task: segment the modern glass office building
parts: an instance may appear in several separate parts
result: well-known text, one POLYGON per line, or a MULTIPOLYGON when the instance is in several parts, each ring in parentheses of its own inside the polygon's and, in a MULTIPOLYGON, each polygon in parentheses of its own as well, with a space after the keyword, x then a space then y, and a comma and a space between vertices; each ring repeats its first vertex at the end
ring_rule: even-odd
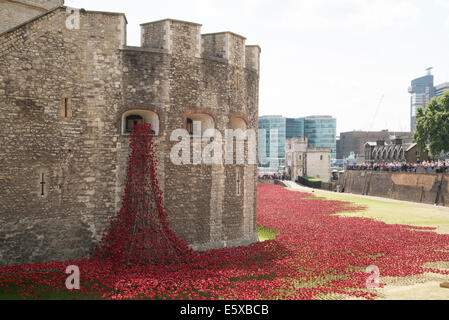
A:
POLYGON ((336 159, 337 146, 336 137, 336 119, 329 116, 315 116, 304 118, 285 118, 281 116, 265 116, 259 118, 259 130, 266 130, 264 131, 259 131, 259 168, 264 169, 260 171, 271 173, 282 171, 285 167, 285 149, 286 139, 297 137, 308 137, 310 147, 323 147, 331 149, 332 159, 336 159), (265 131, 265 137, 263 134, 265 131))
POLYGON ((336 159, 337 151, 337 144, 336 140, 337 132, 337 123, 336 119, 330 116, 313 116, 305 118, 305 125, 304 134, 308 139, 310 147, 331 148, 331 155, 332 159, 336 159))
POLYGON ((409 93, 411 94, 411 132, 415 131, 416 127, 416 112, 419 107, 425 107, 430 100, 435 96, 434 77, 430 72, 430 69, 427 75, 413 80, 409 89, 409 93))
POLYGON ((304 137, 305 131, 305 119, 303 118, 287 118, 286 121, 286 139, 288 139, 296 137, 304 137))
POLYGON ((441 97, 443 96, 445 92, 449 90, 449 82, 448 82, 435 86, 435 97, 441 97))
POLYGON ((286 119, 281 116, 267 116, 259 118, 259 168, 263 168, 266 173, 275 173, 281 171, 285 168, 285 153, 286 131, 286 119))
POLYGON ((409 92, 411 95, 411 131, 414 132, 416 128, 416 112, 419 107, 425 108, 427 104, 432 98, 437 97, 442 97, 445 92, 449 90, 449 82, 447 82, 434 86, 434 77, 431 73, 432 68, 427 68, 427 75, 413 80, 409 88, 409 92))

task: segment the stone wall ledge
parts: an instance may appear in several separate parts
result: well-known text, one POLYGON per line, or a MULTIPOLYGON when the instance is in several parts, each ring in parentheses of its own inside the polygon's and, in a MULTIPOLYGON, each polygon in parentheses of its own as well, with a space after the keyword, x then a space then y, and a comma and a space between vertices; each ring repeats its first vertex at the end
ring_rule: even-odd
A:
POLYGON ((147 52, 156 53, 169 54, 169 50, 164 49, 152 48, 133 46, 123 46, 119 48, 119 50, 126 51, 130 51, 147 52))

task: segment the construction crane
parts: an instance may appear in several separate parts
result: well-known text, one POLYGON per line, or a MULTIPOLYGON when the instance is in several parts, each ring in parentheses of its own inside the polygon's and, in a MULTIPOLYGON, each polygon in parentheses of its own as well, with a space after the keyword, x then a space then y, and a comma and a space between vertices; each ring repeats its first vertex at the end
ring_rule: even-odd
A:
POLYGON ((385 95, 383 94, 380 99, 379 103, 377 107, 376 112, 373 118, 372 122, 370 126, 369 131, 373 131, 372 130, 374 126, 375 121, 379 111, 382 105, 385 95))

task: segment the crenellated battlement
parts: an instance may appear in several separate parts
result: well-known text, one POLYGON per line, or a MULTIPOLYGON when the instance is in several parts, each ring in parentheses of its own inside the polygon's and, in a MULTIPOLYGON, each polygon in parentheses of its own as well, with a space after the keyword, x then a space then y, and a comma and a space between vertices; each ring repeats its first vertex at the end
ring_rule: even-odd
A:
POLYGON ((261 48, 257 45, 252 45, 250 46, 246 46, 246 59, 245 64, 246 62, 246 68, 248 68, 256 71, 259 72, 260 68, 260 58, 261 48))
POLYGON ((163 50, 170 54, 189 57, 212 59, 242 68, 248 68, 258 72, 259 68, 259 64, 260 46, 245 46, 246 38, 233 32, 221 32, 217 33, 201 34, 201 24, 172 19, 165 19, 163 20, 141 24, 141 47, 154 49, 163 50))
POLYGON ((201 53, 200 31, 201 25, 194 23, 179 20, 169 19, 165 19, 163 20, 141 24, 141 46, 145 48, 162 49, 171 54, 182 55, 188 55, 198 57, 200 57, 201 53), (191 45, 185 45, 186 43, 191 45))
POLYGON ((229 64, 245 68, 245 44, 246 38, 234 33, 230 32, 222 32, 218 33, 204 34, 202 36, 202 56, 208 58, 206 57, 220 58, 226 60, 229 64))

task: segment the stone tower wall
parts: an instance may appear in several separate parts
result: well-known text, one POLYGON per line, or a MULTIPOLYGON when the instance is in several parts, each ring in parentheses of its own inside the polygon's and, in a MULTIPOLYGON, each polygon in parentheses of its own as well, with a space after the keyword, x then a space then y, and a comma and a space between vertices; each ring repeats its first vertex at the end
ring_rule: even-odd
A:
POLYGON ((64 0, 17 0, 13 1, 9 0, 0 1, 0 34, 7 30, 12 28, 33 18, 42 14, 53 8, 64 5, 64 0))
MULTIPOLYGON (((175 129, 185 128, 186 119, 189 115, 197 113, 206 114, 213 118, 217 129, 225 136, 225 130, 229 128, 231 117, 240 116, 248 122, 248 128, 257 130, 258 104, 258 57, 260 47, 248 47, 253 59, 257 58, 257 66, 245 57, 245 38, 228 32, 210 35, 200 35, 200 25, 188 22, 168 19, 142 25, 142 47, 126 47, 122 50, 124 73, 123 93, 124 107, 121 113, 134 109, 151 110, 159 114, 161 132, 157 139, 160 152, 159 179, 164 191, 164 197, 170 223, 176 234, 190 243, 195 249, 205 249, 244 244, 257 241, 256 226, 256 187, 257 167, 248 165, 191 165, 175 166, 170 159, 170 150, 177 142, 170 142, 170 135, 175 129), (241 194, 236 194, 236 180, 241 182, 241 194), (250 61, 249 68, 246 67, 246 61, 250 61)), ((121 137, 122 159, 127 156, 127 137, 121 137)), ((125 162, 120 162, 119 177, 124 177, 126 170, 125 162)))
POLYGON ((67 14, 65 8, 60 8, 16 30, 0 36, 0 226, 0 264, 15 264, 83 257, 88 253, 95 241, 99 240, 112 215, 116 212, 115 201, 115 173, 117 166, 116 147, 118 136, 116 128, 116 115, 121 103, 121 85, 119 47, 123 40, 119 29, 124 28, 125 20, 123 15, 80 12, 80 30, 66 30, 65 25, 67 14), (61 112, 65 97, 69 97, 71 110, 67 119, 61 112), (44 197, 41 193, 42 174, 44 174, 44 197))

